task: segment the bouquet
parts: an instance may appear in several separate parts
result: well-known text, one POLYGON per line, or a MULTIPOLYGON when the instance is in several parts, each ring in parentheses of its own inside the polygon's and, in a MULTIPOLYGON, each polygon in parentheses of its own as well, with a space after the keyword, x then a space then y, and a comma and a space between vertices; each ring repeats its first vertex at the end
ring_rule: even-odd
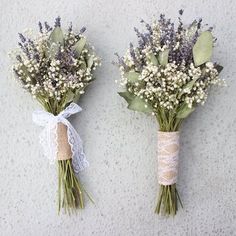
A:
POLYGON ((69 26, 67 32, 62 32, 60 16, 55 19, 55 24, 53 28, 46 22, 43 24, 39 21, 39 34, 35 38, 30 31, 24 35, 20 33, 19 36, 20 40, 18 49, 10 54, 14 59, 13 70, 18 80, 22 83, 24 88, 30 92, 34 98, 36 98, 45 110, 33 112, 33 121, 44 128, 40 136, 40 140, 45 154, 51 162, 57 162, 58 168, 58 212, 63 208, 68 214, 77 208, 84 208, 84 193, 87 193, 80 182, 77 174, 82 170, 88 166, 88 162, 83 151, 82 142, 78 134, 71 124, 67 119, 71 115, 79 112, 82 110, 76 103, 80 97, 85 92, 85 88, 94 80, 93 73, 97 66, 100 65, 100 60, 95 54, 93 48, 88 43, 83 33, 86 30, 84 26, 78 33, 74 33, 72 27, 72 22, 69 26))
POLYGON ((182 205, 176 185, 178 173, 179 143, 179 132, 182 122, 186 118, 195 110, 198 105, 203 105, 207 98, 209 90, 213 85, 223 85, 224 81, 219 78, 219 74, 223 67, 216 63, 211 62, 213 47, 215 39, 212 34, 212 27, 205 29, 201 19, 195 20, 189 25, 183 25, 181 18, 183 10, 179 11, 178 25, 176 26, 161 13, 159 21, 154 21, 151 25, 141 20, 146 29, 145 34, 134 28, 138 38, 138 46, 136 47, 131 43, 126 55, 120 58, 118 54, 118 63, 121 73, 120 85, 126 89, 118 94, 127 101, 129 109, 147 113, 152 113, 156 118, 159 124, 158 139, 158 169, 159 195, 155 212, 158 213, 162 212, 168 215, 175 215, 178 209, 178 202, 182 205))

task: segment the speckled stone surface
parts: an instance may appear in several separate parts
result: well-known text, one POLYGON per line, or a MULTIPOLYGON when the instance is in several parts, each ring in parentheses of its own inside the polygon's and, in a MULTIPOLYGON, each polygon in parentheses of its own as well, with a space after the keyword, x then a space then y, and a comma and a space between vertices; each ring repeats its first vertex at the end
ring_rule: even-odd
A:
POLYGON ((125 1, 95 0, 66 1, 60 0, 23 0, 0 0, 0 7, 0 168, 0 235, 6 236, 51 235, 70 235, 149 236, 156 235, 167 236, 236 235, 236 78, 236 29, 235 24, 236 2, 232 0, 200 0, 196 1, 182 0, 135 0, 125 1), (139 26, 139 19, 151 20, 153 16, 157 16, 162 12, 173 18, 177 16, 177 10, 185 7, 184 21, 188 22, 197 16, 202 16, 204 21, 214 26, 218 41, 213 58, 225 67, 222 76, 227 80, 228 88, 214 89, 206 105, 200 108, 183 124, 181 136, 181 154, 178 186, 185 209, 180 209, 176 217, 167 219, 154 214, 157 190, 157 124, 152 117, 127 110, 123 101, 116 93, 118 89, 114 82, 119 76, 119 72, 110 62, 115 59, 113 52, 124 53, 130 41, 135 41, 134 26, 139 26), (89 88, 80 103, 84 111, 73 117, 72 122, 84 141, 85 150, 91 167, 81 174, 81 179, 96 201, 96 206, 86 200, 86 208, 75 216, 57 215, 56 206, 57 174, 56 166, 52 165, 43 157, 38 141, 39 128, 31 122, 31 113, 40 107, 11 77, 9 60, 6 53, 17 44, 17 33, 28 27, 36 28, 38 20, 47 20, 51 23, 57 15, 61 16, 64 23, 74 22, 75 27, 79 28, 84 25, 88 28, 87 35, 99 54, 103 59, 103 64, 96 74, 98 79, 89 88))

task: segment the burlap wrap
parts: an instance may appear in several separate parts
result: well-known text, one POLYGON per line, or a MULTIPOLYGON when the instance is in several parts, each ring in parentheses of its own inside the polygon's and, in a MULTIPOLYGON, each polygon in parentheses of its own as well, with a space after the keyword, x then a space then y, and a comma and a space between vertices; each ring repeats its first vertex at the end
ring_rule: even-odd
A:
POLYGON ((58 123, 57 126, 57 148, 58 146, 57 153, 57 159, 60 160, 67 160, 72 158, 72 154, 71 147, 68 141, 67 128, 67 126, 62 123, 58 123))
POLYGON ((163 132, 159 131, 158 134, 158 180, 159 184, 164 185, 171 185, 177 182, 178 168, 179 145, 179 132, 163 132))

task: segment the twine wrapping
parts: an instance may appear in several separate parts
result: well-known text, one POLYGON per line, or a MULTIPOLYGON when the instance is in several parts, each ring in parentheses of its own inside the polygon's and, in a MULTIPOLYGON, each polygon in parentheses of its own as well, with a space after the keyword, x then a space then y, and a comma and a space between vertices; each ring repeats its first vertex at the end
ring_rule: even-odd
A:
POLYGON ((179 146, 179 132, 163 132, 159 131, 158 134, 158 180, 159 184, 164 185, 171 185, 177 183, 178 168, 179 146))
POLYGON ((40 142, 43 148, 44 154, 48 158, 52 164, 57 160, 66 160, 72 158, 72 163, 75 174, 89 166, 89 164, 86 158, 83 149, 82 141, 79 135, 73 127, 71 123, 67 119, 68 117, 81 111, 82 110, 76 103, 72 103, 57 115, 55 116, 52 114, 43 110, 37 111, 34 112, 32 117, 34 122, 38 125, 44 127, 40 135, 40 142))
POLYGON ((60 160, 67 160, 72 158, 72 154, 71 147, 68 141, 67 130, 67 126, 62 123, 58 123, 57 126, 57 159, 60 160))

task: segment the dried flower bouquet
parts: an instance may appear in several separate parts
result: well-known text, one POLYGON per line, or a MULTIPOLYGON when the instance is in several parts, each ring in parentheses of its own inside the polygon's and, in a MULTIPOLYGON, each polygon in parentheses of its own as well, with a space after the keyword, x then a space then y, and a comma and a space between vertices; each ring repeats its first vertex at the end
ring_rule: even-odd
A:
POLYGON ((58 165, 58 212, 63 208, 68 214, 77 208, 84 208, 84 193, 86 193, 77 176, 78 172, 87 167, 88 163, 84 154, 81 140, 78 134, 67 119, 71 115, 81 111, 81 109, 76 103, 80 97, 85 92, 85 88, 94 80, 93 73, 97 66, 100 65, 100 60, 95 54, 93 48, 88 43, 83 33, 86 30, 84 26, 78 33, 74 33, 71 24, 65 33, 61 27, 60 17, 57 17, 53 28, 46 22, 43 24, 39 21, 39 34, 35 37, 30 31, 25 34, 19 34, 20 40, 18 49, 10 54, 14 59, 14 64, 13 69, 18 80, 22 83, 24 88, 30 92, 41 104, 46 111, 37 111, 33 113, 33 121, 44 128, 40 136, 40 141, 43 146, 44 152, 51 162, 57 161, 58 165))
POLYGON ((150 25, 142 20, 141 22, 145 25, 146 30, 145 34, 134 28, 138 38, 138 46, 135 47, 131 44, 126 54, 121 58, 117 53, 118 59, 118 63, 121 73, 121 85, 126 91, 118 93, 127 101, 129 109, 142 112, 151 113, 155 116, 159 124, 158 141, 158 167, 159 197, 155 212, 158 213, 162 212, 168 215, 175 215, 178 209, 178 201, 182 204, 176 187, 178 166, 179 140, 179 131, 183 120, 189 116, 199 104, 203 105, 207 98, 209 90, 213 85, 219 85, 225 82, 218 77, 223 67, 216 63, 211 62, 212 53, 215 40, 212 34, 212 28, 205 28, 202 24, 202 20, 194 20, 190 25, 184 26, 181 19, 183 13, 180 9, 177 28, 172 21, 161 14, 159 20, 155 21, 150 25))

